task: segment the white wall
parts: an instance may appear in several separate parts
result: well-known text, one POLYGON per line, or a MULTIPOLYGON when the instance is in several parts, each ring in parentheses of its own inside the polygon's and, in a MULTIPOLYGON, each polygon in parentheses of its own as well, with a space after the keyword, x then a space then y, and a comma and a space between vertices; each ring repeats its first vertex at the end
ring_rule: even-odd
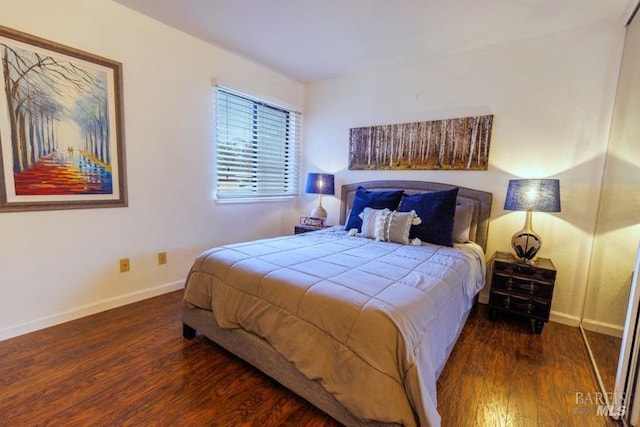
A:
MULTIPOLYGON (((377 70, 309 85, 305 100, 305 129, 304 164, 308 170, 336 173, 336 185, 373 179, 408 179, 446 182, 493 192, 494 198, 487 257, 497 250, 510 251, 510 237, 524 225, 525 212, 506 212, 503 207, 508 180, 516 177, 535 178, 555 177, 561 180, 562 212, 557 214, 533 213, 533 225, 544 241, 539 256, 551 258, 559 270, 552 308, 552 318, 576 326, 582 310, 612 109, 625 29, 620 21, 608 21, 585 27, 519 40, 505 40, 481 47, 462 48, 401 67, 377 70), (347 171, 348 129, 355 127, 459 117, 480 114, 494 114, 489 170, 474 172, 446 171, 347 171)), ((325 198, 324 204, 330 214, 330 223, 338 220, 338 198, 325 198)), ((302 210, 310 209, 315 200, 308 197, 302 199, 302 210)))
POLYGON ((301 108, 305 89, 297 82, 158 23, 109 0, 0 0, 0 24, 79 49, 123 62, 126 142, 129 208, 10 213, 0 213, 0 340, 12 336, 181 287, 194 257, 204 248, 232 241, 291 233, 296 214, 294 201, 285 203, 217 205, 213 199, 213 178, 212 77, 229 86, 285 105, 301 108), (118 259, 130 257, 132 270, 128 273, 118 273, 118 259), (168 252, 168 265, 156 265, 156 254, 159 250, 168 252))

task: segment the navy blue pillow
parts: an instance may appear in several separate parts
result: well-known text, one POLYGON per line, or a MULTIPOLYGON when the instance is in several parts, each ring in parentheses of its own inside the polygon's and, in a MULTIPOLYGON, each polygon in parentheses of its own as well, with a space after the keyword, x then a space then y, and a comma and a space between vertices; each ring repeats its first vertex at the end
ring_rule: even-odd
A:
POLYGON ((415 211, 422 221, 420 225, 412 225, 410 232, 410 239, 418 237, 421 241, 450 247, 453 246, 453 232, 455 211, 458 188, 454 188, 450 190, 416 194, 403 196, 399 210, 403 212, 415 211))
POLYGON ((403 190, 385 191, 369 191, 362 187, 358 187, 356 191, 354 200, 349 217, 346 224, 345 229, 349 230, 356 227, 360 233, 361 232, 362 220, 358 215, 367 207, 374 209, 382 209, 387 208, 391 210, 396 210, 404 193, 403 190))

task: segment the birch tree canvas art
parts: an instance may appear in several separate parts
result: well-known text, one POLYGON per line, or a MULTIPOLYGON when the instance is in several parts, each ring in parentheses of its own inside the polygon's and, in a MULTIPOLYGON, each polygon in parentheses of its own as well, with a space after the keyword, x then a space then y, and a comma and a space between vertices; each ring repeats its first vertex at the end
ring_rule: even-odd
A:
POLYGON ((0 92, 0 161, 2 185, 0 191, 0 210, 31 210, 126 206, 126 191, 124 169, 121 92, 121 64, 110 60, 0 26, 0 71, 3 77, 0 92))
POLYGON ((357 128, 350 129, 349 170, 382 170, 409 169, 422 170, 429 169, 452 170, 487 170, 492 126, 493 115, 487 115, 452 119, 357 128))

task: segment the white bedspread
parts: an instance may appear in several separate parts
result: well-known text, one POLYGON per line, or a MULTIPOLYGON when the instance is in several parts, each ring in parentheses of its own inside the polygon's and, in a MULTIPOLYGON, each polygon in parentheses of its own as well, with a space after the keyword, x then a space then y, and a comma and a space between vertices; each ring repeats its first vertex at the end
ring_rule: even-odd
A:
POLYGON ((219 325, 226 328, 243 328, 264 338, 309 378, 317 380, 357 417, 406 425, 439 426, 441 421, 436 409, 436 381, 459 334, 475 296, 485 284, 484 255, 477 244, 465 244, 450 248, 433 245, 407 246, 348 236, 339 226, 322 231, 218 247, 203 252, 194 263, 186 284, 185 301, 194 306, 212 310, 219 325))

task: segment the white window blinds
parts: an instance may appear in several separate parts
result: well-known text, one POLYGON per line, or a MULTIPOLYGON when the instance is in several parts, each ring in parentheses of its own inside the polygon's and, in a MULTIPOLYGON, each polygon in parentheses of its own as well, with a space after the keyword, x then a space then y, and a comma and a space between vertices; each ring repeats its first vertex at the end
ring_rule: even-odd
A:
POLYGON ((216 86, 216 143, 217 165, 217 195, 218 199, 234 198, 275 197, 291 196, 298 194, 298 150, 300 138, 300 113, 281 108, 230 90, 224 87, 216 86))

